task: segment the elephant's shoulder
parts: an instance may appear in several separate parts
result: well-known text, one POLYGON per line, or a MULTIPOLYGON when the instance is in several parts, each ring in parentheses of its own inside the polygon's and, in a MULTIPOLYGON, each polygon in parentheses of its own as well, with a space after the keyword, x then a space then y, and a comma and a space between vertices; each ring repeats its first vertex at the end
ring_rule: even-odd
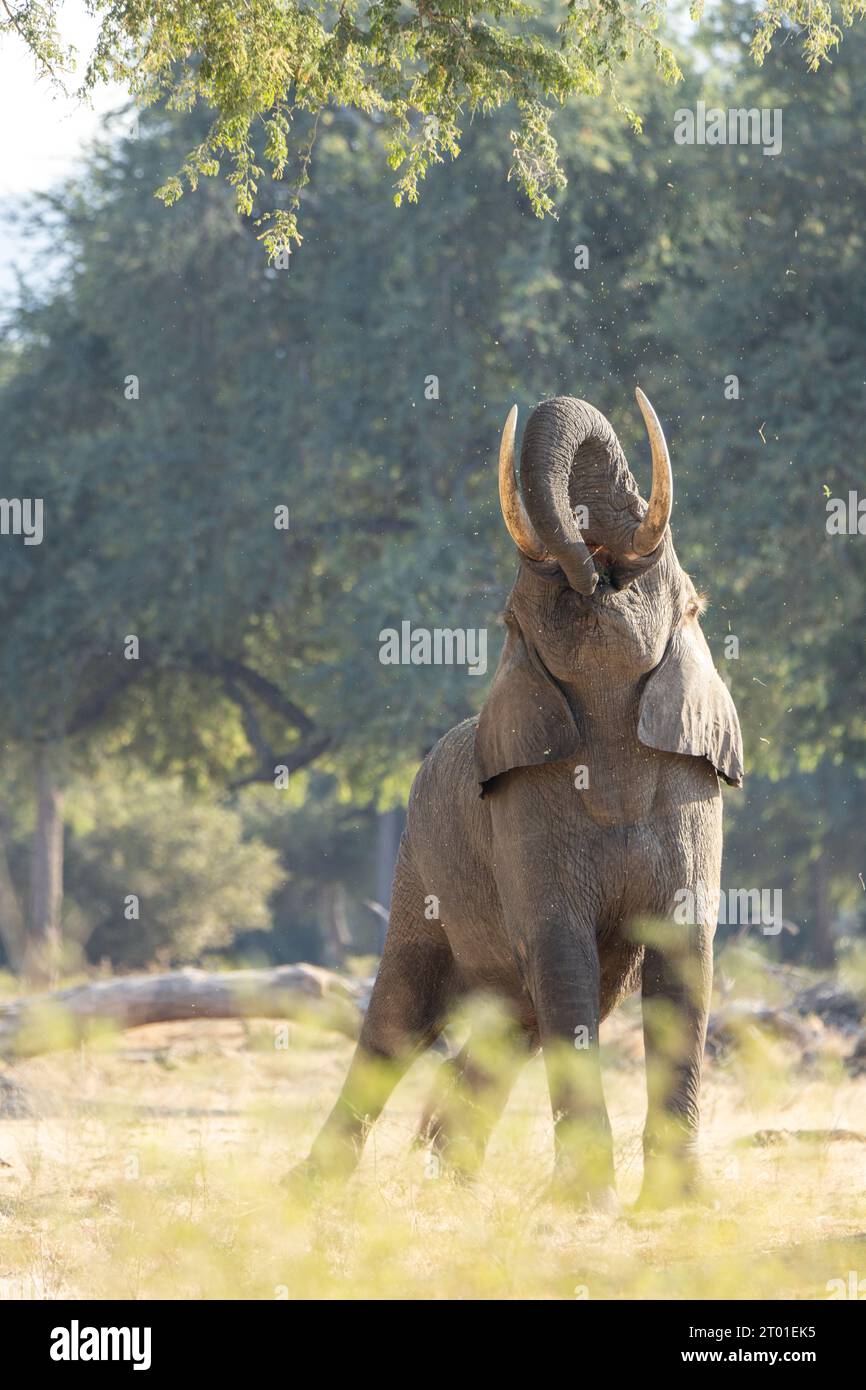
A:
POLYGON ((415 786, 426 784, 430 779, 446 775, 456 776, 459 783, 459 775, 465 763, 467 772, 474 780, 473 761, 475 735, 478 723, 477 714, 463 721, 446 732, 429 751, 421 765, 415 780, 415 786))
POLYGON ((425 757, 413 782, 409 806, 410 821, 414 810, 435 806, 440 813, 452 814, 459 804, 479 801, 474 769, 474 747, 478 716, 473 716, 452 728, 438 740, 425 757))

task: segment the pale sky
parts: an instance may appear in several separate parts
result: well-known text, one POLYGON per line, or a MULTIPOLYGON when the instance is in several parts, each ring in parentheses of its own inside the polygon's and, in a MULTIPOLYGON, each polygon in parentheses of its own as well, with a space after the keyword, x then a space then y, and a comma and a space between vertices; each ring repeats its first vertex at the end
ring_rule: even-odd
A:
MULTIPOLYGON (((102 114, 123 104, 124 92, 119 86, 101 88, 94 93, 91 106, 63 96, 47 79, 38 79, 35 65, 26 47, 17 36, 0 35, 0 129, 5 133, 0 148, 0 213, 26 193, 49 188, 73 170, 84 147, 95 132, 102 114)), ((76 45, 81 68, 89 54, 98 26, 78 0, 65 0, 61 13, 63 41, 76 45)), ((14 284, 11 272, 12 265, 27 266, 28 242, 19 230, 11 230, 5 221, 0 221, 0 296, 5 297, 14 284)), ((68 76, 66 85, 73 90, 79 81, 77 73, 68 76)))

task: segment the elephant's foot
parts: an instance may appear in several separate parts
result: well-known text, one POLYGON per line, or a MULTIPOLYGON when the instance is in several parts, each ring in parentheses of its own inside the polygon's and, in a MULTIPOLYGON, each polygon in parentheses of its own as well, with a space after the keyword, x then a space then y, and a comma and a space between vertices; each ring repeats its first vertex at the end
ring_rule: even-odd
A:
POLYGON ((325 1186, 343 1186, 357 1167, 361 1154, 361 1145, 358 1140, 358 1135, 344 1127, 335 1127, 331 1130, 327 1127, 319 1134, 307 1158, 286 1173, 279 1183, 283 1188, 299 1197, 306 1197, 325 1186))
POLYGON ((286 1172, 279 1180, 279 1186, 289 1195, 300 1200, 308 1200, 321 1185, 324 1176, 317 1166, 307 1159, 286 1172))
POLYGON ((657 1211, 679 1205, 712 1205, 711 1195, 703 1182, 699 1164, 693 1155, 654 1155, 645 1157, 643 1182, 636 1206, 639 1211, 657 1211))
POLYGON ((302 1204, 306 1204, 325 1193, 335 1196, 344 1188, 356 1165, 355 1164, 323 1165, 310 1157, 289 1170, 279 1179, 279 1185, 285 1193, 302 1204))
POLYGON ((618 1213, 619 1205, 617 1195, 612 1143, 608 1126, 581 1120, 575 1121, 560 1120, 556 1135, 553 1175, 549 1190, 550 1198, 580 1210, 613 1214, 618 1213))
POLYGON ((467 1166, 454 1162, 446 1155, 441 1155, 434 1150, 429 1152, 426 1158, 424 1172, 427 1179, 435 1181, 450 1182, 454 1187, 469 1188, 475 1183, 479 1175, 479 1165, 467 1166))
POLYGON ((485 1150, 483 1145, 464 1136, 456 1136, 440 1129, 428 1150, 425 1167, 425 1173, 427 1177, 447 1179, 459 1186, 470 1186, 478 1177, 484 1161, 485 1150))
POLYGON ((588 1185, 554 1175, 545 1193, 545 1200, 564 1206, 584 1214, 602 1214, 614 1216, 620 1214, 621 1206, 615 1187, 611 1184, 601 1187, 588 1185))
POLYGON ((583 1212, 617 1215, 621 1209, 616 1190, 612 1164, 576 1165, 558 1158, 554 1168, 554 1172, 547 1190, 547 1199, 583 1212))

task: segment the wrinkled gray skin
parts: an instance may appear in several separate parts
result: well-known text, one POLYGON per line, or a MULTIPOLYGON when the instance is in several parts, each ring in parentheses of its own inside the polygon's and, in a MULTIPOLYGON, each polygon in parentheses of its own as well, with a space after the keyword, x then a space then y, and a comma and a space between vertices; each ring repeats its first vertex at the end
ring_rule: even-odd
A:
MULTIPOLYGON (((356 1055, 340 1097, 303 1167, 306 1175, 346 1175, 356 1164, 367 1131, 408 1063, 435 1040, 455 1003, 470 992, 493 992, 507 1007, 518 1042, 510 1055, 513 1070, 540 1046, 545 1053, 555 1125, 555 1189, 577 1203, 609 1207, 615 1199, 611 1132, 602 1089, 597 1042, 599 1023, 627 993, 642 989, 648 1081, 643 1198, 650 1203, 680 1197, 694 1185, 701 1068, 712 974, 713 920, 683 926, 673 920, 676 891, 705 884, 708 902, 719 885, 723 812, 718 774, 738 786, 743 772, 736 712, 700 634, 696 591, 676 559, 669 530, 647 559, 629 553, 630 537, 646 510, 610 424, 593 408, 569 397, 538 405, 526 427, 520 468, 523 501, 550 558, 522 562, 505 610, 506 644, 482 715, 450 730, 431 751, 416 776, 396 870, 387 942, 356 1055), (572 589, 576 531, 571 507, 589 508, 583 535, 601 579, 591 597, 572 589), (648 944, 638 925, 649 918, 669 925, 648 944), (369 1059, 393 1063, 370 1082, 369 1059), (574 769, 586 767, 588 786, 577 790, 574 769), (439 902, 438 920, 424 914, 432 894, 439 902)), ((505 1103, 514 1076, 476 1063, 471 1038, 451 1070, 451 1098, 427 1123, 441 1153, 466 1170, 481 1160, 487 1136, 505 1103)))

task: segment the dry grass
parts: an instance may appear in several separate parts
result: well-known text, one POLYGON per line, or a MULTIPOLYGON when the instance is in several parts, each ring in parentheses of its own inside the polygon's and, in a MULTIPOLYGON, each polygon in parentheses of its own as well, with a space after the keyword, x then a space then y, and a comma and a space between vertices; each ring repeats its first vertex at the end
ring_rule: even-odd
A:
MULTIPOLYGON (((345 1191, 302 1206, 285 1195, 278 1179, 300 1157, 335 1095, 352 1049, 345 1040, 293 1025, 286 1050, 275 1048, 275 1027, 262 1023, 156 1025, 89 1049, 21 1063, 14 1073, 36 1100, 37 1116, 0 1122, 0 1297, 245 1298, 826 1298, 828 1279, 866 1278, 866 1143, 785 1141, 767 1148, 741 1142, 760 1129, 863 1129, 866 1124, 866 1079, 845 1076, 832 1036, 807 1069, 789 1046, 755 1040, 728 1065, 709 1064, 705 1092, 704 1150, 715 1204, 661 1215, 579 1216, 544 1202, 553 1142, 542 1067, 529 1065, 494 1136, 482 1178, 470 1189, 425 1177, 425 1156, 410 1144, 436 1060, 421 1062, 399 1088, 371 1140, 361 1171, 345 1191)), ((643 1079, 636 1010, 630 1004, 606 1030, 606 1086, 616 1139, 620 1195, 628 1205, 639 1188, 643 1079)))

